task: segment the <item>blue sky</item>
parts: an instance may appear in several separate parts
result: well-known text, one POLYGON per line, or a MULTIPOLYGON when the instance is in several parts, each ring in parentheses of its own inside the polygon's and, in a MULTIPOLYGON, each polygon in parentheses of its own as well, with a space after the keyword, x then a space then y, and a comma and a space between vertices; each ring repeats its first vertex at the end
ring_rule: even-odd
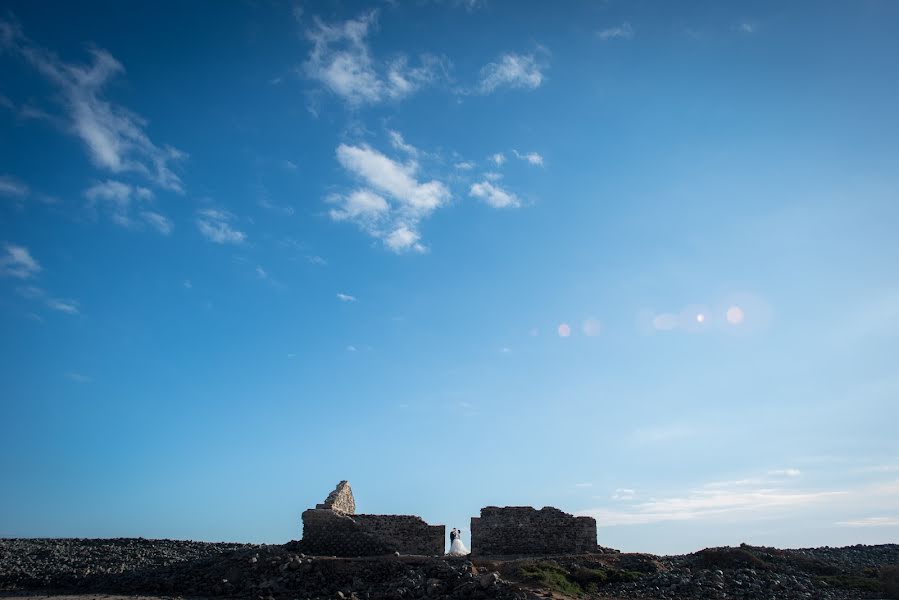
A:
POLYGON ((899 10, 893 2, 638 2, 531 3, 476 1, 357 3, 206 2, 161 4, 6 2, 0 28, 0 536, 134 536, 280 542, 299 537, 299 514, 348 478, 363 512, 420 514, 431 522, 464 528, 482 505, 549 505, 598 518, 600 544, 633 551, 678 552, 741 542, 786 546, 894 542, 899 538, 899 241, 899 10))

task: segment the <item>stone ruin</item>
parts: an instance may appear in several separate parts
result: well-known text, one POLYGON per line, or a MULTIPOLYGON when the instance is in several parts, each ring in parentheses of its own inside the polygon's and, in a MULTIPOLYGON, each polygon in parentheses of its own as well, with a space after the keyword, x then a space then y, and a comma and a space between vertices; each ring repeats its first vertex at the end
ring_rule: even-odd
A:
POLYGON ((480 517, 471 518, 471 545, 473 554, 480 556, 549 555, 578 554, 597 551, 597 526, 594 518, 584 516, 576 517, 552 507, 545 507, 539 510, 531 507, 491 507, 481 508, 480 517))
MULTIPOLYGON (((418 516, 357 514, 352 490, 348 481, 341 481, 322 503, 302 513, 303 537, 299 545, 304 552, 315 555, 328 555, 346 557, 383 555, 398 552, 402 554, 435 556, 444 554, 445 525, 429 525, 418 516)), ((491 507, 481 508, 480 517, 471 518, 471 551, 477 556, 555 555, 578 554, 598 551, 596 521, 591 517, 576 517, 553 507, 545 507, 539 510, 531 507, 491 507)))
POLYGON ((368 515, 355 513, 356 506, 351 487, 347 481, 341 481, 324 502, 302 513, 303 537, 300 545, 304 551, 311 554, 341 556, 365 556, 389 554, 396 552, 415 555, 442 555, 444 550, 445 525, 429 525, 418 516, 398 515, 368 515))

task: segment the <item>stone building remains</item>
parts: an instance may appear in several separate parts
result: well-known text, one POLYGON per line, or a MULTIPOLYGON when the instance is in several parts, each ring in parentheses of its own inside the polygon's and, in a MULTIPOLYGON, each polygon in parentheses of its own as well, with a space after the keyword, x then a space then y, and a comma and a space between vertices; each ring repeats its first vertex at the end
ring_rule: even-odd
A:
POLYGON ((303 550, 311 554, 341 556, 365 556, 389 554, 395 552, 417 555, 442 555, 444 550, 445 525, 429 525, 418 516, 396 515, 371 515, 354 513, 356 508, 350 484, 342 480, 324 502, 302 513, 303 537, 300 543, 303 550))
POLYGON ((545 507, 539 510, 531 507, 491 507, 481 508, 480 517, 471 518, 471 549, 474 554, 480 556, 543 555, 577 554, 597 551, 597 526, 594 518, 584 516, 576 517, 552 507, 545 507))

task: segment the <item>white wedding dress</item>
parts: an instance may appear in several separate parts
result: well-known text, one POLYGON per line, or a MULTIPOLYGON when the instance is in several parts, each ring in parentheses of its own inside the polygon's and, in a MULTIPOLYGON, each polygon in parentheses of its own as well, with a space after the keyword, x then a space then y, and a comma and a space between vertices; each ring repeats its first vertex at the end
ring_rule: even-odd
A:
POLYGON ((458 534, 456 538, 452 542, 450 550, 447 554, 450 556, 465 556, 471 553, 470 552, 463 543, 461 539, 461 534, 458 534))

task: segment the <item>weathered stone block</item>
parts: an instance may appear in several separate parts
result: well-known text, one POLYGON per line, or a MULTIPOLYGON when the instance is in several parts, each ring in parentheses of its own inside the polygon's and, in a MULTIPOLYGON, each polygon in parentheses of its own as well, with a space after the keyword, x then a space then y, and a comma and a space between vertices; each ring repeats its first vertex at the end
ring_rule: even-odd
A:
POLYGON ((355 513, 355 502, 351 487, 348 481, 342 480, 337 486, 328 496, 323 503, 317 505, 316 509, 329 509, 346 514, 351 515, 355 513))

